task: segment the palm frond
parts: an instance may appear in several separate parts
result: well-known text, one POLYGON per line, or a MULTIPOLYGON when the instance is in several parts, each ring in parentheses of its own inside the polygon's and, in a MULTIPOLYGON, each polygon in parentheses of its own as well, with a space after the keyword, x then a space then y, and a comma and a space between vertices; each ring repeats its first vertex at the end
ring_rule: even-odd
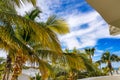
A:
POLYGON ((120 61, 120 59, 117 55, 113 54, 112 54, 110 58, 111 61, 118 61, 116 62, 120 61))
POLYGON ((39 17, 39 14, 43 12, 37 7, 29 13, 28 13, 24 16, 28 19, 30 19, 34 21, 36 17, 39 17))
MULTIPOLYGON (((32 33, 35 33, 31 35, 32 40, 36 40, 34 41, 39 42, 42 44, 42 47, 55 50, 56 52, 58 49, 58 52, 61 52, 61 50, 59 46, 60 46, 59 43, 56 43, 57 46, 54 46, 55 45, 51 43, 53 43, 51 40, 53 39, 49 36, 51 35, 47 32, 46 31, 44 28, 40 27, 40 25, 31 20, 28 20, 20 16, 12 14, 1 12, 0 17, 2 21, 9 22, 9 24, 10 24, 15 27, 18 26, 22 27, 26 27, 31 28, 34 32, 32 33), (54 48, 56 47, 56 49, 54 48)), ((53 35, 52 35, 53 37, 55 36, 53 35)))
POLYGON ((50 77, 48 76, 53 76, 54 75, 52 67, 46 62, 42 60, 39 60, 39 64, 40 66, 39 67, 42 77, 43 80, 46 78, 50 77))
MULTIPOLYGON (((8 45, 8 43, 4 42, 1 38, 0 40, 0 49, 1 49, 7 52, 8 54, 9 52, 15 53, 16 51, 16 50, 14 46, 8 45)), ((12 53, 10 53, 10 54, 11 54, 12 53)))
POLYGON ((46 78, 50 77, 48 76, 54 77, 53 69, 49 63, 39 58, 39 56, 35 54, 34 57, 34 61, 35 59, 34 63, 35 61, 38 65, 38 69, 39 69, 43 80, 46 78))
POLYGON ((50 16, 47 21, 46 23, 47 27, 48 28, 53 31, 60 34, 65 34, 69 32, 68 24, 62 19, 57 18, 54 14, 53 16, 50 16))
POLYGON ((83 62, 82 58, 79 57, 79 55, 70 53, 64 53, 66 61, 67 61, 66 64, 68 64, 69 68, 71 69, 84 70, 85 68, 84 62, 83 62))
POLYGON ((56 57, 56 61, 58 57, 61 56, 61 55, 54 51, 49 50, 45 50, 39 49, 41 50, 37 50, 36 52, 41 59, 52 60, 53 57, 56 57))
POLYGON ((86 54, 82 53, 79 54, 80 59, 81 57, 87 70, 88 71, 95 71, 95 67, 94 66, 90 61, 90 60, 87 56, 86 54))
POLYGON ((1 0, 0 3, 0 13, 2 10, 2 12, 15 13, 16 13, 14 6, 14 4, 11 4, 13 3, 9 0, 1 0))

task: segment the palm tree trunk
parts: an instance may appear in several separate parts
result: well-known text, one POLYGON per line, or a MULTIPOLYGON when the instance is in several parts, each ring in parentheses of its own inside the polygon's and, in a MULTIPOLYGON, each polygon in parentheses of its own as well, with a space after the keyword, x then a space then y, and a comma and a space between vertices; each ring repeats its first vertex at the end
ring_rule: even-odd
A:
POLYGON ((7 56, 6 67, 4 73, 3 80, 8 80, 9 78, 10 71, 12 66, 11 65, 12 61, 10 56, 8 54, 7 56))
POLYGON ((90 62, 92 63, 92 56, 90 55, 89 54, 90 58, 90 62))
POLYGON ((23 56, 22 51, 18 51, 18 54, 16 56, 15 63, 13 69, 13 74, 11 80, 17 80, 20 73, 21 74, 22 73, 22 69, 24 62, 25 64, 26 59, 24 55, 23 56))
POLYGON ((113 75, 112 70, 113 69, 112 66, 111 61, 108 61, 108 67, 110 71, 110 74, 113 75))
POLYGON ((22 71, 22 65, 23 65, 20 60, 22 60, 20 58, 22 57, 18 56, 17 55, 16 59, 13 70, 13 74, 11 80, 17 80, 18 76, 22 71))

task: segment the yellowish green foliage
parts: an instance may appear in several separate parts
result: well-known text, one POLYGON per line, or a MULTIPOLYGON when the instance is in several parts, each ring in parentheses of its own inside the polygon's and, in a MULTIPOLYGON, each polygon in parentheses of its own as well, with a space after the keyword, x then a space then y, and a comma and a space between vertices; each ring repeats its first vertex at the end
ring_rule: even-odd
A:
MULTIPOLYGON (((1 6, 0 13, 0 44, 1 42, 0 48, 3 49, 8 52, 9 55, 12 59, 12 65, 14 65, 13 74, 15 77, 13 76, 13 80, 17 78, 16 76, 18 76, 15 70, 16 69, 20 69, 17 71, 20 71, 19 74, 20 74, 22 67, 24 63, 28 60, 39 65, 39 68, 41 72, 43 80, 47 78, 50 74, 51 75, 52 70, 50 66, 46 61, 39 57, 38 53, 45 53, 44 51, 47 51, 47 54, 50 54, 49 51, 53 52, 51 53, 53 54, 55 53, 56 55, 55 56, 53 55, 51 57, 55 57, 58 54, 62 55, 62 52, 60 44, 58 39, 56 33, 63 34, 64 34, 70 31, 69 30, 67 24, 61 19, 57 19, 57 18, 53 16, 49 18, 47 22, 43 24, 39 23, 36 22, 27 18, 17 15, 13 4, 20 6, 21 2, 22 1, 24 2, 24 0, 13 0, 14 1, 8 0, 0 1, 0 8, 1 6), (30 39, 27 40, 28 36, 30 36, 30 39), (25 36, 25 38, 21 38, 23 37, 21 35, 25 36), (42 51, 44 52, 39 52, 40 50, 44 50, 42 51), (37 47, 35 46, 40 45, 37 47), (54 19, 53 21, 51 20, 54 19), (55 18, 52 18, 53 17, 55 18), (17 68, 18 67, 20 68, 17 68)), ((31 1, 35 6, 35 0, 25 0, 27 1, 31 1)))

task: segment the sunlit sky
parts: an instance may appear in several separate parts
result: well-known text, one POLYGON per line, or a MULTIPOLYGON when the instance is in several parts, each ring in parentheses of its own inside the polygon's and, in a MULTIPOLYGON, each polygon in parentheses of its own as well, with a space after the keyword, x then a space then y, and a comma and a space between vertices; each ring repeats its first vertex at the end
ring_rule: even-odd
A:
MULTIPOLYGON (((109 33, 109 29, 108 25, 96 11, 85 1, 87 0, 38 0, 37 4, 41 9, 43 13, 41 15, 40 13, 41 19, 41 20, 45 21, 47 18, 49 16, 54 14, 60 17, 65 19, 67 22, 70 28, 70 33, 69 33, 65 35, 59 35, 59 39, 61 43, 62 49, 63 49, 67 48, 72 49, 75 47, 78 49, 83 49, 87 47, 94 47, 96 48, 95 55, 93 58, 94 62, 95 61, 99 59, 100 59, 102 53, 107 50, 111 52, 112 53, 119 55, 120 51, 120 35, 115 36, 111 36, 109 33)), ((18 11, 20 15, 24 15, 25 13, 23 12, 28 11, 33 7, 31 4, 26 4, 28 5, 24 5, 21 10, 17 8, 17 12, 18 11)))

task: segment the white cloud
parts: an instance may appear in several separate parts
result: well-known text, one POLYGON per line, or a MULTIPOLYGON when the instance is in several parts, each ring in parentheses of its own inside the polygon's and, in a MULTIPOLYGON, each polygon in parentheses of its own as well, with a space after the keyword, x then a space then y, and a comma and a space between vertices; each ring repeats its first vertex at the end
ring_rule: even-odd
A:
MULTIPOLYGON (((65 3, 69 3, 71 1, 69 0, 66 2, 59 0, 53 0, 55 1, 50 0, 46 1, 47 0, 38 0, 37 5, 42 9, 43 13, 40 15, 42 20, 45 21, 48 16, 54 14, 60 15, 62 17, 66 20, 70 27, 71 32, 63 36, 59 36, 59 38, 61 42, 61 43, 65 43, 62 45, 66 46, 66 47, 71 49, 75 47, 78 48, 82 48, 86 47, 95 46, 98 39, 102 38, 111 37, 113 37, 109 35, 109 31, 108 26, 104 20, 102 19, 98 13, 94 11, 83 13, 75 9, 77 6, 81 6, 87 3, 85 2, 81 3, 78 5, 70 5, 64 8, 69 8, 64 10, 66 11, 58 12, 56 13, 55 11, 60 8, 61 4, 65 3), (80 26, 84 24, 88 24, 89 27, 85 29, 79 29, 80 26), (76 28, 78 30, 72 30, 76 28), (79 38, 80 40, 76 39, 79 38), (70 11, 71 9, 71 13, 70 11)), ((29 3, 27 8, 24 5, 25 8, 21 10, 17 10, 23 13, 23 11, 28 10, 28 8, 29 7, 30 8, 32 7, 29 3)), ((117 37, 119 36, 115 37, 115 38, 119 38, 117 37)))
POLYGON ((71 27, 77 27, 81 25, 82 24, 89 23, 95 19, 98 15, 98 13, 94 12, 86 13, 82 14, 84 13, 75 12, 77 13, 74 12, 73 14, 69 14, 66 16, 64 17, 66 18, 68 23, 70 26, 71 27), (89 15, 88 16, 88 14, 89 14, 89 15))
POLYGON ((98 39, 108 37, 110 36, 109 33, 107 25, 104 20, 102 20, 100 16, 97 12, 93 11, 94 12, 89 12, 84 14, 82 13, 69 14, 66 16, 65 16, 69 25, 70 25, 71 33, 68 34, 64 36, 60 37, 60 41, 62 42, 70 43, 69 44, 65 44, 67 45, 66 46, 71 49, 74 47, 81 48, 95 46, 98 39), (88 24, 89 27, 85 29, 79 29, 74 31, 71 29, 77 28, 75 27, 79 27, 84 24, 88 24), (70 44, 71 40, 72 40, 73 43, 74 41, 74 44, 72 43, 72 45, 77 45, 78 46, 73 46, 69 45, 70 44), (80 41, 77 40, 77 38, 80 38, 80 41), (66 40, 67 38, 67 42, 66 40))
MULTIPOLYGON (((65 38, 63 42, 64 42, 66 47, 70 49, 73 49, 74 47, 78 47, 76 48, 80 47, 80 43, 81 42, 77 41, 76 37, 71 37, 73 38, 65 38)), ((61 41, 62 43, 62 40, 61 41)))
POLYGON ((23 16, 24 14, 25 16, 25 12, 27 12, 32 9, 33 9, 33 5, 30 3, 26 2, 25 6, 23 3, 20 7, 16 6, 16 10, 18 13, 18 14, 23 16))

